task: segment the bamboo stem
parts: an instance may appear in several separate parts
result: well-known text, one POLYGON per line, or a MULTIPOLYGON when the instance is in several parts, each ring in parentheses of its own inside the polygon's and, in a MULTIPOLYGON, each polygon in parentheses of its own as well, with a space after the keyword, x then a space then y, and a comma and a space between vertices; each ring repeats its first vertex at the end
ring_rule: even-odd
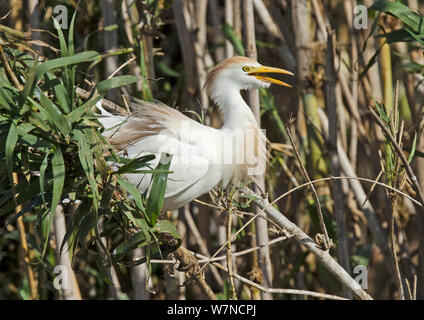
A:
MULTIPOLYGON (((247 56, 253 59, 257 60, 257 54, 255 30, 254 11, 253 0, 247 0, 243 2, 243 18, 244 16, 243 24, 245 36, 245 47, 247 56)), ((263 274, 265 287, 272 287, 272 269, 269 248, 265 247, 258 252, 259 264, 263 274)), ((261 218, 256 221, 256 231, 257 245, 260 246, 269 242, 268 231, 268 222, 261 218)), ((261 126, 260 111, 259 90, 249 90, 248 101, 259 127, 261 126)), ((258 186, 260 190, 265 190, 265 184, 264 175, 256 177, 258 186)), ((262 299, 273 299, 270 294, 262 294, 262 299)))
MULTIPOLYGON (((327 83, 326 81, 325 89, 329 129, 329 146, 330 152, 331 174, 334 176, 340 176, 341 170, 340 161, 337 148, 338 144, 338 122, 336 102, 336 96, 335 89, 337 78, 334 62, 334 56, 336 39, 334 30, 328 30, 327 56, 326 65, 327 83)), ((341 181, 335 180, 332 186, 331 190, 334 202, 333 208, 337 224, 338 254, 340 263, 345 270, 350 274, 350 265, 348 247, 348 242, 345 219, 344 207, 341 181)), ((344 295, 351 300, 352 296, 345 286, 344 286, 344 295)))
MULTIPOLYGON (((59 204, 56 209, 54 219, 54 227, 56 239, 56 245, 57 251, 56 251, 59 261, 60 265, 65 266, 66 273, 63 273, 63 276, 67 276, 66 282, 67 280, 68 287, 63 289, 63 295, 66 300, 82 300, 81 294, 75 274, 72 268, 72 260, 70 256, 70 252, 69 248, 68 243, 64 243, 62 253, 60 256, 60 249, 64 238, 66 233, 66 226, 64 210, 63 206, 59 204)), ((76 206, 71 209, 76 211, 76 206)))
MULTIPOLYGON (((30 290, 30 296, 33 301, 39 298, 38 295, 37 283, 30 263, 30 254, 27 241, 26 236, 25 228, 23 220, 23 216, 20 216, 17 220, 17 225, 21 247, 22 250, 23 264, 25 268, 28 281, 28 285, 30 290)), ((18 185, 18 174, 15 172, 13 172, 12 175, 14 186, 18 185)), ((18 214, 22 209, 22 205, 17 205, 15 208, 15 213, 18 214)), ((15 200, 18 196, 18 194, 15 194, 15 200)))

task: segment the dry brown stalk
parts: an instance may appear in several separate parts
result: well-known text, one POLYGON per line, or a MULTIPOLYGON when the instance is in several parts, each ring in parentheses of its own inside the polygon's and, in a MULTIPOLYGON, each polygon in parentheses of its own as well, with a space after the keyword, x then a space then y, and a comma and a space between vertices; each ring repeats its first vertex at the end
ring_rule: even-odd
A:
POLYGON ((227 217, 227 249, 226 251, 228 275, 230 284, 230 299, 232 299, 237 300, 237 296, 236 294, 234 282, 233 267, 232 255, 231 251, 232 247, 231 243, 232 227, 232 213, 231 208, 228 212, 227 217))
MULTIPOLYGON (((327 81, 325 85, 325 95, 326 99, 329 128, 329 142, 328 146, 330 155, 331 170, 332 176, 341 176, 341 170, 340 161, 337 148, 338 144, 338 122, 336 102, 336 95, 335 88, 337 80, 336 70, 334 65, 335 57, 336 36, 334 30, 332 30, 328 27, 327 33, 328 35, 327 48, 326 67, 327 81)), ((346 228, 346 223, 344 211, 343 195, 341 191, 342 189, 342 184, 340 180, 335 180, 332 186, 331 190, 334 202, 333 208, 337 224, 338 252, 340 263, 349 274, 350 272, 350 263, 348 247, 348 240, 346 228)), ((344 287, 344 295, 349 298, 352 298, 350 292, 344 287)))
MULTIPOLYGON (((243 3, 243 26, 245 38, 246 55, 251 58, 257 60, 257 54, 255 30, 254 9, 253 0, 245 0, 243 3)), ((272 283, 272 268, 269 247, 262 247, 264 248, 258 251, 258 264, 261 269, 263 275, 265 287, 271 287, 272 283)), ((268 231, 268 225, 266 220, 261 218, 256 220, 256 240, 259 247, 269 242, 268 231)), ((260 114, 260 107, 259 90, 249 90, 248 97, 248 101, 254 115, 260 128, 261 121, 260 114)), ((256 177, 258 186, 260 190, 265 190, 265 184, 264 175, 256 177)), ((272 299, 271 294, 263 294, 262 298, 267 300, 272 299)))
POLYGON ((197 260, 186 248, 181 246, 173 252, 173 254, 179 262, 179 267, 178 267, 180 271, 184 271, 189 279, 194 280, 204 294, 211 300, 217 300, 216 296, 210 287, 206 282, 205 278, 202 271, 199 267, 197 260))
MULTIPOLYGON (((22 264, 24 266, 27 276, 30 292, 31 299, 34 300, 38 299, 38 292, 37 283, 31 266, 30 257, 30 253, 26 236, 25 228, 22 214, 17 220, 17 227, 21 246, 22 264)), ((12 175, 14 186, 18 185, 18 174, 15 172, 13 172, 12 175)), ((15 208, 15 213, 18 214, 22 209, 22 205, 17 205, 15 208)), ((19 194, 15 194, 15 199, 17 198, 19 194)))

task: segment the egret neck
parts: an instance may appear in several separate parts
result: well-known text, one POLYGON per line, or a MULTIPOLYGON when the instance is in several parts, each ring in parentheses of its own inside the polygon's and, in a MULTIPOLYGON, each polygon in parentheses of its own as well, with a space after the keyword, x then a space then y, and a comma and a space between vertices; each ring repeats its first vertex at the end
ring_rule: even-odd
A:
POLYGON ((252 127, 252 125, 258 127, 256 120, 250 108, 241 96, 240 89, 236 87, 231 87, 230 83, 227 87, 224 82, 224 84, 215 87, 211 93, 211 97, 215 102, 220 109, 223 115, 224 120, 223 124, 222 129, 242 129, 246 127, 252 127))

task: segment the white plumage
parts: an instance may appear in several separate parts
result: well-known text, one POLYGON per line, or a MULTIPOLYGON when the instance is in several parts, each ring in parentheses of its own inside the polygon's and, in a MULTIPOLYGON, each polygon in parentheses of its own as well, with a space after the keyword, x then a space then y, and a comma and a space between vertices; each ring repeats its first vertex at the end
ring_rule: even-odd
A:
MULTIPOLYGON (((153 103, 132 99, 131 104, 133 112, 130 116, 114 115, 98 106, 102 116, 98 119, 105 128, 104 134, 109 138, 111 143, 126 151, 128 158, 137 157, 146 154, 156 154, 156 159, 151 162, 152 167, 156 166, 162 153, 173 154, 165 195, 164 210, 174 210, 208 192, 217 186, 226 187, 230 182, 244 180, 251 176, 263 174, 265 169, 267 160, 266 137, 259 128, 252 112, 241 96, 240 90, 267 87, 272 83, 289 86, 281 81, 259 75, 268 72, 292 74, 285 70, 261 66, 257 61, 243 57, 234 57, 221 61, 209 74, 205 86, 211 98, 216 102, 224 116, 224 124, 219 130, 201 124, 189 118, 177 110, 158 102, 153 103)), ((149 187, 151 179, 150 174, 126 174, 127 179, 143 192, 149 187)))

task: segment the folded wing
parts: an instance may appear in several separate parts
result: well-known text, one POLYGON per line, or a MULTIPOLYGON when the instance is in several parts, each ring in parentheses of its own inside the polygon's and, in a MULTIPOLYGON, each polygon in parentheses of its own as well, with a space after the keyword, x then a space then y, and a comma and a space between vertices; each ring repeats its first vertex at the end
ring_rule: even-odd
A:
MULTIPOLYGON (((165 193, 165 198, 169 198, 177 195, 187 189, 205 176, 209 169, 210 163, 208 159, 202 155, 202 146, 197 139, 202 135, 207 134, 214 128, 204 126, 189 118, 177 110, 158 102, 147 102, 132 98, 130 107, 134 111, 127 116, 114 115, 106 111, 100 106, 101 116, 99 120, 105 128, 104 135, 108 137, 111 143, 127 154, 128 158, 139 157, 146 154, 155 154, 156 158, 150 164, 153 169, 158 163, 161 153, 173 154, 170 170, 174 171, 168 176, 168 181, 165 193)), ((151 186, 152 174, 126 174, 127 179, 143 192, 151 186)))

